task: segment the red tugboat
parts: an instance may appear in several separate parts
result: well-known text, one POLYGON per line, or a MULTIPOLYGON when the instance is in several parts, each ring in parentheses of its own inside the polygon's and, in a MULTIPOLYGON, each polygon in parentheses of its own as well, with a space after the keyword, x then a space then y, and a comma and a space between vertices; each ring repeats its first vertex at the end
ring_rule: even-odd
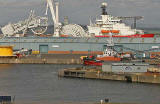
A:
POLYGON ((118 54, 119 53, 114 50, 114 44, 112 36, 112 33, 109 33, 109 37, 107 46, 103 53, 103 55, 97 55, 96 59, 95 56, 91 56, 83 58, 84 65, 100 66, 102 66, 102 62, 107 61, 111 61, 116 62, 114 61, 118 62, 116 61, 121 61, 121 56, 118 54))
POLYGON ((96 60, 95 56, 91 56, 83 58, 83 64, 89 66, 102 66, 102 62, 104 61, 100 60, 96 60))

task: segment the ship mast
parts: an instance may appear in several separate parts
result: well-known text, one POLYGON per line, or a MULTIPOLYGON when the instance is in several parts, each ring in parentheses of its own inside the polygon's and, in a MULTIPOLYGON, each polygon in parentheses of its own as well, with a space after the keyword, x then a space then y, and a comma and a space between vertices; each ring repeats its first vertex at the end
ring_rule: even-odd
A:
MULTIPOLYGON (((107 46, 109 47, 113 47, 114 46, 113 37, 112 38, 113 34, 112 35, 111 30, 108 31, 110 31, 109 34, 109 39, 107 40, 108 42, 107 46)), ((107 10, 106 12, 107 3, 105 2, 103 2, 101 6, 102 10, 102 15, 108 15, 107 10)))
POLYGON ((106 12, 107 3, 105 1, 104 4, 103 2, 101 6, 102 10, 102 15, 108 15, 107 10, 106 12))
POLYGON ((112 47, 114 46, 113 36, 111 35, 113 35, 110 31, 109 35, 109 39, 107 40, 108 42, 107 46, 112 47))

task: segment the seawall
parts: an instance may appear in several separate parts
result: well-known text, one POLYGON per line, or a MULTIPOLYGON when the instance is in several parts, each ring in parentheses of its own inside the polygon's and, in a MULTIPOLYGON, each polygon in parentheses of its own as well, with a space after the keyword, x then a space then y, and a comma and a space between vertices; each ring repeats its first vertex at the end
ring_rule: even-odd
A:
POLYGON ((0 59, 0 64, 81 64, 81 60, 77 59, 0 59))
POLYGON ((0 64, 81 64, 82 62, 80 58, 80 57, 84 55, 82 54, 77 55, 75 54, 67 54, 69 55, 65 54, 41 54, 37 55, 32 55, 20 57, 0 57, 0 64))
POLYGON ((106 80, 123 81, 130 82, 143 83, 149 83, 160 84, 160 74, 156 73, 117 73, 107 72, 103 72, 99 69, 92 68, 88 69, 84 69, 84 67, 80 68, 78 68, 68 69, 60 70, 58 75, 61 77, 70 77, 77 78, 96 79, 106 80))

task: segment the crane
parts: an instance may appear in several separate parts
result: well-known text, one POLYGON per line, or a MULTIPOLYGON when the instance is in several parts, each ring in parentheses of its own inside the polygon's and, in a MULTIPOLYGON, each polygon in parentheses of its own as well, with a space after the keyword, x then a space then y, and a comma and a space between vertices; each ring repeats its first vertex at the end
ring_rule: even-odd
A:
POLYGON ((143 16, 131 16, 129 17, 118 17, 119 19, 124 20, 128 20, 133 19, 134 21, 134 28, 136 28, 137 22, 137 20, 143 19, 143 16))
POLYGON ((60 22, 59 24, 59 12, 58 7, 59 9, 59 3, 57 2, 54 3, 54 0, 53 1, 51 0, 46 0, 47 2, 46 14, 47 16, 48 9, 49 7, 51 12, 53 23, 54 21, 54 35, 55 37, 59 37, 60 30, 61 24, 60 22), (56 10, 55 12, 54 5, 56 6, 56 10))

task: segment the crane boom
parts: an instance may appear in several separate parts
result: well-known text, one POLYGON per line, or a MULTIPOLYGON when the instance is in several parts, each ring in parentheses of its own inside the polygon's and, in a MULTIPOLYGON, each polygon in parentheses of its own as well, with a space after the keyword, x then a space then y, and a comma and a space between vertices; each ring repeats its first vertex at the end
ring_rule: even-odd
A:
POLYGON ((54 23, 54 36, 59 37, 59 33, 60 33, 60 26, 61 26, 59 22, 59 13, 58 13, 58 5, 60 4, 58 2, 54 3, 54 0, 47 0, 47 9, 46 9, 46 14, 47 14, 48 6, 50 8, 51 14, 52 15, 52 18, 54 23), (56 5, 56 11, 54 10, 54 5, 56 5), (56 12, 56 13, 55 13, 56 12))
POLYGON ((127 19, 137 19, 138 20, 143 19, 143 16, 131 16, 129 17, 118 17, 118 18, 126 20, 127 19))
POLYGON ((132 16, 128 17, 117 17, 120 19, 124 20, 128 20, 133 19, 134 21, 134 28, 136 28, 137 22, 137 20, 139 20, 143 19, 143 16, 132 16))
POLYGON ((52 17, 54 24, 58 24, 57 23, 55 14, 54 7, 52 0, 47 0, 48 5, 50 9, 52 17))

